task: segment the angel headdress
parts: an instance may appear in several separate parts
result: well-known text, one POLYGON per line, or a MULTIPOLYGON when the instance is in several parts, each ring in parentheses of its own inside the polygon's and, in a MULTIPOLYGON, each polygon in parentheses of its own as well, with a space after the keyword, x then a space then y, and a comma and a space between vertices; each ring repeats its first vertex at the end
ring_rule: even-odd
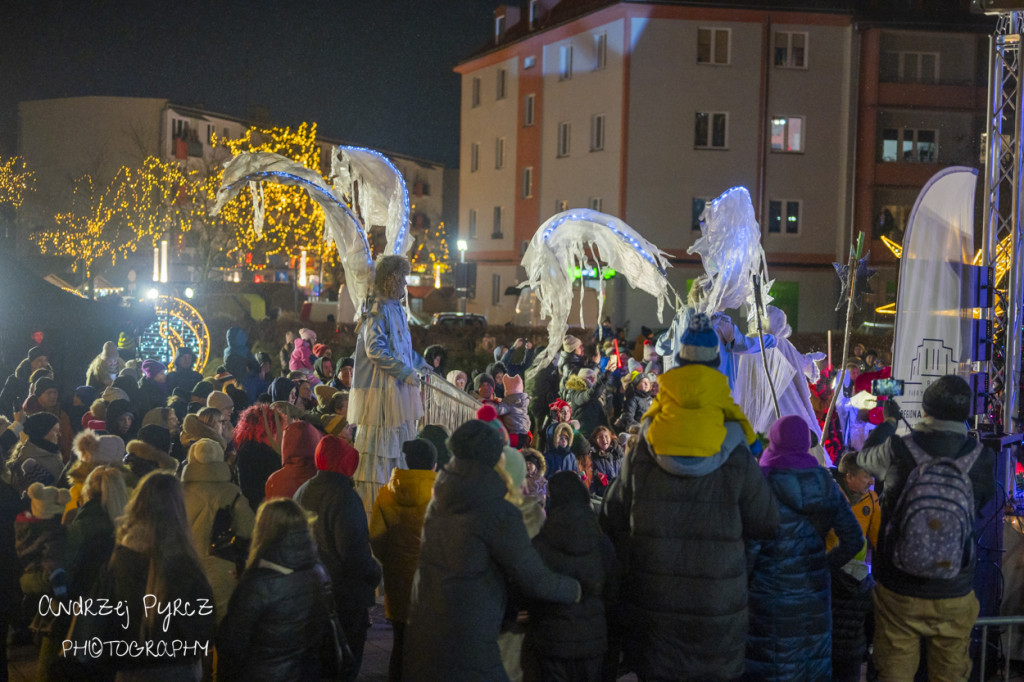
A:
POLYGON ((387 254, 406 255, 413 244, 408 230, 409 206, 408 192, 403 178, 391 162, 379 152, 359 147, 340 146, 335 148, 332 157, 333 186, 329 186, 319 173, 281 155, 267 152, 250 152, 237 155, 226 164, 223 178, 212 213, 216 214, 248 184, 253 196, 255 227, 258 234, 262 231, 264 215, 262 181, 301 187, 324 209, 327 237, 334 242, 345 270, 347 287, 358 317, 368 294, 374 275, 374 266, 364 224, 349 206, 356 204, 357 188, 359 208, 370 225, 384 225, 388 244, 387 254))
MULTIPOLYGON (((548 318, 548 346, 535 362, 535 366, 545 366, 557 351, 568 327, 568 318, 572 302, 573 271, 591 267, 591 257, 600 274, 603 265, 623 275, 632 287, 642 289, 657 299, 659 321, 670 289, 666 276, 667 261, 663 252, 618 218, 591 209, 573 209, 553 216, 542 224, 532 239, 522 261, 527 277, 526 284, 536 292, 541 304, 541 314, 548 318)), ((604 279, 598 275, 600 284, 598 318, 600 320, 604 299, 604 279)))

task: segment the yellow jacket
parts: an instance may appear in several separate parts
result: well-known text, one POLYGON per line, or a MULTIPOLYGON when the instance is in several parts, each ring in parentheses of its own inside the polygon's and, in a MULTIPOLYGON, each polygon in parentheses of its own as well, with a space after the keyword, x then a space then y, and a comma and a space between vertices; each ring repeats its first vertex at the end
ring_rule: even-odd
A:
POLYGON ((385 594, 386 618, 403 623, 407 620, 413 579, 418 565, 422 530, 427 506, 431 499, 436 475, 435 471, 394 468, 388 483, 380 488, 372 512, 369 529, 370 544, 374 554, 382 565, 385 594))
POLYGON ((719 452, 726 435, 725 421, 740 423, 749 444, 754 442, 755 434, 745 415, 732 399, 727 379, 721 372, 704 365, 692 364, 673 369, 659 377, 659 389, 651 406, 644 415, 644 419, 651 419, 647 434, 647 440, 657 455, 709 457, 719 452))

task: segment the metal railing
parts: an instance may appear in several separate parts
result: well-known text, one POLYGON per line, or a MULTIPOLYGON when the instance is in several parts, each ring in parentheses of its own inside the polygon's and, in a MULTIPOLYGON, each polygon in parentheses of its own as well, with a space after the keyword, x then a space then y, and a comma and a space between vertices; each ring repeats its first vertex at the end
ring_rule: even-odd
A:
POLYGON ((986 682, 986 676, 988 653, 988 635, 990 627, 1006 628, 1005 632, 999 634, 1006 636, 1006 646, 1003 652, 1005 665, 1003 678, 1004 682, 1008 682, 1010 678, 1010 668, 1011 658, 1009 650, 1014 631, 1014 625, 1024 625, 1024 616, 995 616, 978 618, 973 629, 981 629, 979 672, 978 679, 982 682, 986 682))

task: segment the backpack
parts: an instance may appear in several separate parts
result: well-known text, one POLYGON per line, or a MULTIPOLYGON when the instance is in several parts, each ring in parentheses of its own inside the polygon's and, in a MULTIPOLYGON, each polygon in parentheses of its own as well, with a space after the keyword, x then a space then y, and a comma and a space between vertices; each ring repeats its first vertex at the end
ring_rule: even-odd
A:
POLYGON ((908 477, 896 504, 895 510, 886 527, 886 534, 894 567, 912 576, 930 579, 950 579, 956 577, 974 556, 973 530, 974 510, 973 486, 968 474, 984 447, 978 442, 967 455, 957 458, 935 458, 924 452, 908 434, 902 438, 916 465, 908 477))

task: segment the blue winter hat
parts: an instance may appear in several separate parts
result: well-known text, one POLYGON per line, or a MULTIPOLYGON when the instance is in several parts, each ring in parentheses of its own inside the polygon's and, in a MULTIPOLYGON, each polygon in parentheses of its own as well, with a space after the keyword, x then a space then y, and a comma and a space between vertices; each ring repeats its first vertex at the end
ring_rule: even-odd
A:
POLYGON ((682 334, 678 356, 679 365, 683 365, 697 363, 717 368, 720 362, 718 336, 712 326, 709 318, 706 314, 690 311, 688 328, 682 334))

